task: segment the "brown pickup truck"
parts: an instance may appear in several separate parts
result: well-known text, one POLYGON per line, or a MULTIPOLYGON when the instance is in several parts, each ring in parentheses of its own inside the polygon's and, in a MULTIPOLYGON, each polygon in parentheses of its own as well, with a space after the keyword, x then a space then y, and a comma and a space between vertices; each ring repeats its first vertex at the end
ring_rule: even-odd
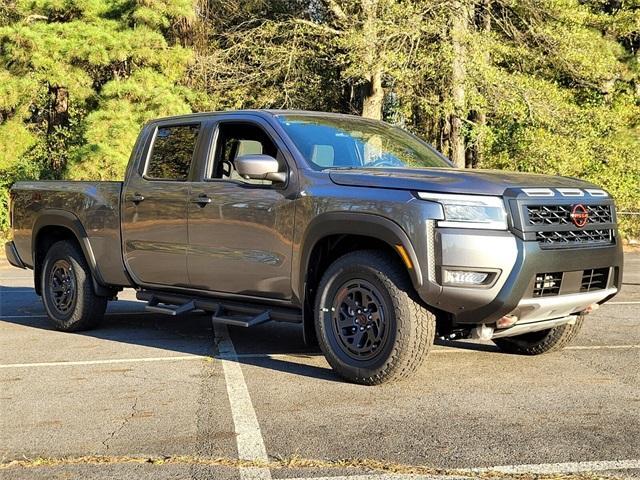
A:
POLYGON ((492 171, 453 169, 449 161, 420 139, 387 124, 344 115, 283 111, 243 111, 199 114, 154 120, 143 128, 133 150, 124 182, 19 182, 11 189, 13 241, 6 243, 7 258, 15 266, 34 269, 35 289, 42 297, 48 316, 59 329, 69 331, 96 327, 108 303, 121 289, 132 286, 151 311, 172 315, 198 310, 211 313, 213 322, 249 327, 272 320, 300 323, 307 342, 318 341, 332 368, 351 381, 373 385, 407 376, 423 361, 436 335, 446 338, 474 337, 493 340, 504 351, 533 355, 560 349, 577 334, 586 314, 618 293, 622 276, 622 254, 613 199, 603 190, 579 179, 492 171))

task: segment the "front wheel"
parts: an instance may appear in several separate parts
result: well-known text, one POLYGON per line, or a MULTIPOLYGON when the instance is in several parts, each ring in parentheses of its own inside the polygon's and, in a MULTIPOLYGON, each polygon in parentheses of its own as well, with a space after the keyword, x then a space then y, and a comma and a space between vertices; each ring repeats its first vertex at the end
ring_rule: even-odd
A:
POLYGON ((86 330, 97 326, 103 317, 107 303, 106 297, 96 295, 93 288, 91 272, 82 253, 76 244, 68 241, 59 241, 52 245, 45 257, 41 278, 42 284, 42 296, 44 305, 49 318, 58 330, 67 331, 75 331, 86 330))
POLYGON ((503 351, 509 353, 525 355, 536 355, 558 351, 562 349, 572 341, 580 331, 585 317, 581 315, 576 318, 574 323, 561 325, 550 329, 525 334, 511 337, 505 337, 492 340, 503 351))
POLYGON ((379 251, 358 251, 344 255, 328 267, 320 282, 315 304, 316 332, 320 346, 328 362, 336 372, 349 381, 366 385, 374 385, 399 380, 411 374, 421 365, 434 341, 435 333, 435 315, 415 299, 410 280, 405 270, 398 262, 379 251))

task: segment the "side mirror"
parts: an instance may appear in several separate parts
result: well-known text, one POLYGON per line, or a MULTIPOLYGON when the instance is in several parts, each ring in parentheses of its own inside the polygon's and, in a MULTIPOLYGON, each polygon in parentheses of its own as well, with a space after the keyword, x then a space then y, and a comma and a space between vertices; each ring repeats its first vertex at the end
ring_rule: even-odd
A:
POLYGON ((260 154, 248 154, 237 157, 234 162, 238 174, 247 179, 270 180, 276 183, 282 183, 286 182, 286 172, 279 172, 279 162, 274 158, 268 155, 260 154))

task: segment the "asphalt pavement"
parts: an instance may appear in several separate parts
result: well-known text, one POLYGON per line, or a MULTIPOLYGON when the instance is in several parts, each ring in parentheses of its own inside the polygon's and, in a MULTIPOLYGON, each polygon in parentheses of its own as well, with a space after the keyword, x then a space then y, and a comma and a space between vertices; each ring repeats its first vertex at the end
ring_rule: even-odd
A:
POLYGON ((31 272, 0 263, 0 479, 101 478, 178 478, 211 479, 328 478, 341 479, 505 477, 522 474, 545 475, 640 477, 640 253, 627 254, 623 291, 611 302, 589 316, 580 335, 570 347, 559 353, 530 358, 500 353, 488 342, 455 342, 436 345, 415 377, 402 383, 373 387, 351 385, 337 377, 317 350, 304 347, 299 326, 273 323, 249 329, 213 326, 206 315, 196 313, 176 318, 146 312, 131 290, 122 293, 118 302, 111 302, 104 323, 96 330, 74 334, 53 331, 32 288, 31 272))

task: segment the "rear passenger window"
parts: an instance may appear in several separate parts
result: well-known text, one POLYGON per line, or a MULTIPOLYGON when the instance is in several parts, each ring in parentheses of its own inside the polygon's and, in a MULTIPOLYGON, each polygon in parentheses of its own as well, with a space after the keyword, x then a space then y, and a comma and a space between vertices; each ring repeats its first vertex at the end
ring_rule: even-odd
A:
POLYGON ((157 130, 147 168, 145 174, 146 178, 162 180, 186 180, 188 176, 195 149, 197 139, 199 131, 199 125, 181 125, 179 126, 159 127, 157 130))

